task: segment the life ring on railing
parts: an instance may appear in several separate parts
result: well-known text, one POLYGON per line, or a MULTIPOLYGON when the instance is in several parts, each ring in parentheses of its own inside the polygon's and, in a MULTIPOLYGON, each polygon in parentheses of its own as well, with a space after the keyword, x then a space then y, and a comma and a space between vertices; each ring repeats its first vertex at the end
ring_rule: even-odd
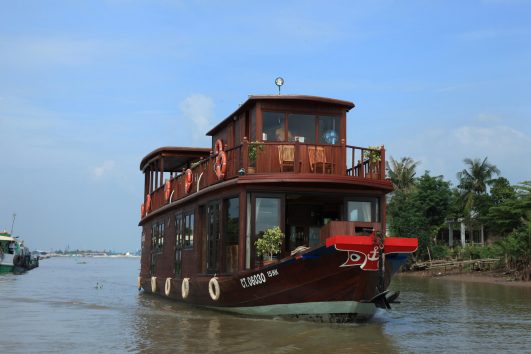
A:
POLYGON ((145 210, 146 214, 150 212, 151 210, 151 195, 149 194, 146 195, 145 210))
POLYGON ((157 289, 157 277, 153 276, 151 278, 151 289, 153 293, 155 293, 157 289))
POLYGON ((190 192, 192 184, 193 177, 191 169, 187 169, 185 172, 185 192, 188 193, 190 192))
POLYGON ((169 179, 165 184, 164 195, 165 197, 165 201, 168 202, 170 197, 171 191, 171 183, 169 179))
POLYGON ((219 299, 220 295, 220 288, 219 283, 217 279, 217 277, 214 277, 210 279, 209 284, 209 293, 212 300, 216 301, 219 299))
POLYGON ((223 141, 221 139, 217 139, 215 143, 215 153, 217 154, 222 151, 223 151, 223 141))
POLYGON ((225 176, 227 165, 227 156, 225 152, 224 151, 220 151, 216 157, 214 167, 214 171, 218 179, 219 180, 223 179, 225 176))
POLYGON ((165 288, 165 295, 168 296, 170 295, 171 291, 171 279, 169 276, 167 279, 166 277, 165 288))
POLYGON ((143 202, 141 205, 141 218, 143 218, 145 214, 145 206, 143 202))
POLYGON ((185 299, 188 297, 189 293, 189 278, 184 278, 182 282, 181 291, 182 298, 185 299))

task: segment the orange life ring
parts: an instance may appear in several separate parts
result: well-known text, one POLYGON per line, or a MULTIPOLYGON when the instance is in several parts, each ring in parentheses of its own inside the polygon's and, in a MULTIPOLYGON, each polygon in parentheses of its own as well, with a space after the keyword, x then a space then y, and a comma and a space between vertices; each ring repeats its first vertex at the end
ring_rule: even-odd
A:
POLYGON ((143 202, 141 205, 141 218, 143 218, 145 214, 145 206, 143 202))
POLYGON ((151 211, 151 196, 152 195, 148 194, 146 196, 146 201, 145 205, 146 204, 145 208, 146 214, 151 211))
POLYGON ((191 189, 193 177, 192 179, 192 173, 191 169, 187 169, 185 172, 185 192, 188 193, 189 193, 191 189))
POLYGON ((216 157, 215 161, 214 170, 218 179, 219 180, 223 179, 225 176, 227 164, 227 156, 225 152, 224 151, 220 151, 216 157))
POLYGON ((168 179, 168 181, 166 181, 164 193, 166 203, 167 202, 168 202, 170 197, 171 189, 171 183, 168 179))
POLYGON ((218 154, 219 154, 219 152, 223 151, 223 141, 221 139, 217 139, 215 143, 215 153, 218 154))

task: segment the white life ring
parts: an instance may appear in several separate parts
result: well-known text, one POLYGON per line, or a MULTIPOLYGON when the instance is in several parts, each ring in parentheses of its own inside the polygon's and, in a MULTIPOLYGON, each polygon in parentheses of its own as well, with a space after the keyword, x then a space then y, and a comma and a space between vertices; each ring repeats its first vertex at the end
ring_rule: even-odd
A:
POLYGON ((153 293, 155 293, 157 289, 157 281, 156 283, 157 277, 153 276, 151 278, 151 289, 153 293))
POLYGON ((140 290, 141 290, 142 287, 141 282, 141 277, 139 276, 137 280, 137 289, 140 290))
POLYGON ((182 298, 185 299, 188 297, 189 293, 189 278, 184 278, 182 282, 181 290, 182 298))
POLYGON ((214 277, 210 279, 209 284, 209 293, 212 300, 216 301, 219 299, 220 295, 220 289, 217 277, 214 277))
POLYGON ((166 277, 165 288, 165 295, 168 296, 170 295, 171 289, 171 279, 169 276, 167 279, 166 277))

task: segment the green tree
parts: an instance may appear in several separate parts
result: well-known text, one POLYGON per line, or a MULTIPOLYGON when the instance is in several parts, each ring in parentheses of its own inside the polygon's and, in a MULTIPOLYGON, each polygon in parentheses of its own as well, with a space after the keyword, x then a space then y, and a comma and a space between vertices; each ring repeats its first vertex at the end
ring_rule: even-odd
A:
POLYGON ((478 196, 486 194, 487 190, 487 186, 493 183, 492 177, 495 175, 499 175, 500 171, 496 166, 487 162, 487 156, 483 160, 466 158, 463 161, 468 167, 457 173, 457 176, 459 183, 458 187, 462 196, 464 208, 464 213, 467 218, 472 213, 477 212, 476 208, 476 204, 480 202, 478 196))
POLYGON ((398 190, 407 190, 411 188, 414 184, 416 172, 416 168, 420 163, 419 161, 415 161, 409 157, 403 157, 398 161, 391 157, 390 161, 386 161, 387 174, 393 183, 394 188, 398 190))
POLYGON ((388 213, 389 224, 392 232, 399 236, 408 237, 418 237, 419 241, 419 248, 417 252, 417 256, 422 259, 427 258, 428 252, 428 247, 431 247, 434 239, 440 229, 445 223, 448 212, 450 207, 451 193, 449 182, 443 180, 442 176, 432 177, 427 171, 415 182, 414 187, 409 193, 404 190, 398 190, 390 201, 387 209, 388 213))

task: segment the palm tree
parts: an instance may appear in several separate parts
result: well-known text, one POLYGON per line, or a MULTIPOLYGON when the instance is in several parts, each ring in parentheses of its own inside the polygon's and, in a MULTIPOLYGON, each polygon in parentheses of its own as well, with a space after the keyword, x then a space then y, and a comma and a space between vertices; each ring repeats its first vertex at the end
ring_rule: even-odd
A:
POLYGON ((390 162, 386 162, 388 176, 391 180, 395 189, 404 190, 409 190, 413 186, 414 182, 414 178, 416 173, 415 169, 420 163, 419 161, 415 161, 409 157, 402 157, 400 161, 398 161, 391 157, 390 162))
POLYGON ((458 189, 460 189, 464 204, 465 211, 472 211, 474 208, 474 202, 477 196, 486 194, 487 190, 487 186, 493 182, 493 176, 501 174, 500 173, 499 169, 494 165, 487 162, 487 156, 483 160, 466 158, 462 161, 469 167, 456 174, 459 181, 458 189))

